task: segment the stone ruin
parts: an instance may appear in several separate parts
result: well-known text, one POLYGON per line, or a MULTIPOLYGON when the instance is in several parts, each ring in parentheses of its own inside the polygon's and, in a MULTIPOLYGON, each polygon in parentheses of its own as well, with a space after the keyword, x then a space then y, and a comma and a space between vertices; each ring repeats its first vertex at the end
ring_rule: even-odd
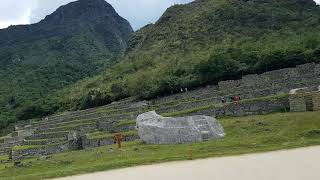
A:
POLYGON ((319 111, 320 109, 320 86, 318 87, 309 87, 294 89, 290 91, 289 95, 290 111, 292 112, 296 112, 315 111, 319 111))
POLYGON ((175 118, 171 117, 163 117, 159 115, 154 111, 152 111, 139 115, 137 118, 136 128, 138 129, 138 133, 141 140, 148 144, 177 144, 199 142, 204 141, 210 139, 216 139, 225 137, 224 129, 216 119, 212 117, 199 115, 195 116, 179 117, 175 118))
MULTIPOLYGON (((134 97, 128 98, 102 107, 89 109, 81 111, 68 112, 61 114, 52 116, 45 118, 41 121, 35 120, 25 121, 17 123, 14 131, 5 137, 0 137, 0 156, 9 156, 14 160, 18 160, 30 157, 41 156, 74 150, 92 148, 107 145, 114 144, 114 137, 108 137, 88 138, 83 135, 102 131, 108 133, 127 132, 134 131, 135 125, 132 121, 141 113, 151 110, 155 110, 159 113, 171 113, 183 111, 200 107, 199 110, 188 113, 188 115, 205 115, 217 117, 224 116, 237 116, 272 113, 273 112, 286 111, 291 105, 291 111, 313 111, 320 110, 319 88, 310 88, 295 89, 300 87, 309 87, 320 84, 320 64, 309 63, 291 68, 287 68, 268 72, 261 74, 246 75, 240 79, 219 82, 218 86, 213 86, 191 90, 186 93, 181 93, 155 99, 148 101, 139 101, 134 97), (238 95, 245 101, 235 104, 221 105, 221 96, 238 95), (288 93, 291 89, 294 89, 290 94, 290 98, 286 95, 281 97, 281 93, 288 93), (207 108, 202 109, 202 107, 211 107, 207 108)), ((145 142, 169 144, 170 143, 180 143, 200 141, 210 138, 211 132, 202 127, 210 129, 212 125, 206 121, 208 119, 201 120, 203 116, 192 116, 183 118, 171 118, 173 122, 152 122, 154 126, 150 126, 144 122, 140 127, 146 126, 145 130, 140 132, 140 136, 146 136, 150 139, 142 138, 145 142), (195 122, 204 123, 200 130, 199 124, 192 127, 195 122), (178 121, 177 119, 182 119, 183 122, 178 121), (173 128, 168 128, 172 125, 173 128)), ((126 137, 126 141, 132 141, 140 138, 136 132, 126 137)), ((223 131, 216 131, 221 135, 212 136, 221 138, 223 131)), ((166 118, 160 116, 159 121, 166 118)))

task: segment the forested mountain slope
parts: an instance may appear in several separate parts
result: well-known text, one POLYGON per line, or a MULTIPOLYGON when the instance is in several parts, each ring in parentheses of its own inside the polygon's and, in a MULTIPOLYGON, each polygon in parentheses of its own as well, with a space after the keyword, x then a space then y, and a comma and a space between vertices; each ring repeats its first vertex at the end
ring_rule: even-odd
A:
POLYGON ((58 8, 53 14, 49 15, 43 20, 35 24, 14 26, 0 30, 0 127, 6 125, 8 121, 14 121, 16 113, 21 111, 31 106, 35 101, 45 97, 49 94, 86 77, 95 75, 104 70, 114 63, 118 55, 122 54, 127 45, 128 38, 133 31, 128 21, 119 16, 110 4, 103 0, 80 0, 58 8))
POLYGON ((222 80, 240 78, 243 74, 258 73, 292 66, 309 62, 320 62, 320 9, 313 0, 196 0, 189 4, 170 7, 155 24, 148 25, 133 34, 129 41, 124 57, 119 58, 118 63, 111 68, 96 76, 82 80, 77 83, 35 102, 20 113, 26 117, 40 117, 51 112, 80 109, 84 109, 109 103, 115 100, 131 96, 137 96, 143 98, 149 98, 177 92, 182 88, 192 88, 216 83, 222 80))
POLYGON ((148 25, 136 32, 130 40, 125 55, 118 64, 109 70, 96 77, 82 81, 48 98, 48 101, 58 106, 61 110, 85 108, 102 105, 127 96, 139 96, 143 98, 150 98, 180 91, 180 88, 186 87, 191 88, 216 83, 221 80, 240 78, 243 74, 258 73, 297 65, 309 62, 320 62, 320 8, 311 0, 197 0, 189 4, 170 7, 156 23, 148 25))

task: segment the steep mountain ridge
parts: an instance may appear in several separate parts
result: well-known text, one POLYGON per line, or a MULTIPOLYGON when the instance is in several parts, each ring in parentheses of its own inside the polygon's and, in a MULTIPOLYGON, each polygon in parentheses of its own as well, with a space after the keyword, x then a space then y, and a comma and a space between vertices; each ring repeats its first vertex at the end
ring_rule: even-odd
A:
POLYGON ((59 92, 53 97, 49 97, 51 102, 56 102, 61 109, 74 109, 91 107, 109 103, 115 100, 130 96, 138 96, 142 98, 149 98, 179 92, 181 88, 191 88, 216 83, 222 80, 237 79, 246 74, 259 73, 293 66, 310 62, 320 62, 320 9, 313 0, 197 0, 191 3, 183 5, 176 5, 169 8, 155 24, 149 24, 133 34, 129 41, 125 55, 118 64, 106 72, 93 78, 79 82, 72 86, 59 92))
MULTIPOLYGON (((96 76, 82 80, 39 100, 35 101, 24 109, 19 109, 19 118, 23 119, 41 116, 58 111, 84 109, 103 105, 130 96, 137 96, 141 98, 151 98, 174 93, 186 88, 190 89, 216 83, 222 80, 237 79, 246 74, 259 73, 293 66, 311 62, 320 62, 320 8, 311 0, 197 0, 188 4, 171 6, 155 24, 148 25, 133 34, 130 39, 124 56, 119 59, 117 64, 96 76)), ((81 57, 86 56, 85 52, 81 57)))
POLYGON ((73 83, 79 80, 98 73, 107 68, 115 62, 116 57, 120 55, 127 46, 127 40, 133 31, 128 21, 119 16, 110 4, 103 0, 79 0, 60 7, 53 13, 38 23, 30 25, 19 25, 0 30, 0 80, 1 84, 0 91, 0 124, 5 125, 7 121, 15 119, 15 113, 19 111, 35 101, 42 98, 55 91, 73 83))

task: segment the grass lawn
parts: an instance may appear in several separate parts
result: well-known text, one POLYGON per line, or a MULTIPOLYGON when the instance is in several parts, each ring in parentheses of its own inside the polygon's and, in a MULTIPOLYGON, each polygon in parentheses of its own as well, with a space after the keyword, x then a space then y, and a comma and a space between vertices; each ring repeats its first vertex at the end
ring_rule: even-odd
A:
POLYGON ((320 112, 309 112, 305 113, 280 113, 267 115, 251 116, 236 118, 231 118, 219 119, 223 125, 227 134, 225 138, 220 140, 215 140, 199 143, 180 145, 146 145, 140 142, 125 143, 123 151, 116 150, 114 145, 102 147, 94 149, 64 153, 54 155, 47 159, 42 158, 38 159, 30 159, 23 161, 26 167, 14 168, 12 164, 0 165, 0 179, 39 179, 65 176, 124 167, 178 160, 187 160, 201 158, 226 156, 285 149, 315 145, 320 145, 320 112))
POLYGON ((0 161, 4 161, 9 159, 9 157, 5 155, 0 155, 0 161))

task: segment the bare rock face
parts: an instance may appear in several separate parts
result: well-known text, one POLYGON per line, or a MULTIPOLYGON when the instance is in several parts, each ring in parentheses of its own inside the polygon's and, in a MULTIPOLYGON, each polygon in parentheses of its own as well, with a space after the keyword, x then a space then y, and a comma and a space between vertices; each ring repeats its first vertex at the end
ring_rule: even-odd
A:
POLYGON ((215 118, 207 116, 200 116, 202 115, 195 116, 179 117, 175 118, 171 117, 163 117, 159 115, 154 111, 152 111, 139 115, 137 118, 137 122, 136 127, 138 130, 139 136, 145 143, 150 144, 177 144, 197 142, 206 141, 204 140, 223 138, 225 135, 223 127, 220 124, 215 118))

